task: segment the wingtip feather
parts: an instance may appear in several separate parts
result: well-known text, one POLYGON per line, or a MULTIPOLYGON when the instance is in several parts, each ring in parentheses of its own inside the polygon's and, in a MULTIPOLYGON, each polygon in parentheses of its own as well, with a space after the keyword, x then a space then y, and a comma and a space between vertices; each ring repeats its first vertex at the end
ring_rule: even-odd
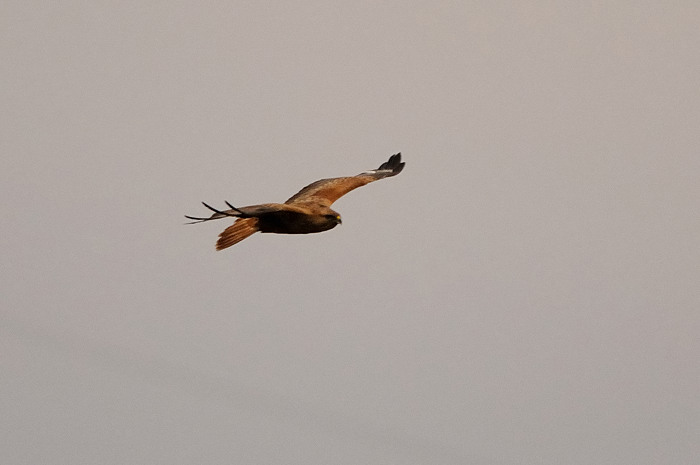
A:
POLYGON ((389 170, 393 173, 390 175, 395 175, 400 173, 403 169, 405 165, 405 162, 401 162, 401 152, 391 155, 388 161, 384 163, 379 167, 377 171, 387 170, 388 172, 389 170))

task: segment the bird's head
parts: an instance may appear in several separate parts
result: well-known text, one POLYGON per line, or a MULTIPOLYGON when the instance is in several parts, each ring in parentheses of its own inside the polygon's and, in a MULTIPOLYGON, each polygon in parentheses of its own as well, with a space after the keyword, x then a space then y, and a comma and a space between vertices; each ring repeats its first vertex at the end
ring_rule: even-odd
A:
POLYGON ((332 212, 325 215, 326 219, 330 222, 335 222, 335 224, 342 224, 342 219, 340 214, 336 212, 332 212))

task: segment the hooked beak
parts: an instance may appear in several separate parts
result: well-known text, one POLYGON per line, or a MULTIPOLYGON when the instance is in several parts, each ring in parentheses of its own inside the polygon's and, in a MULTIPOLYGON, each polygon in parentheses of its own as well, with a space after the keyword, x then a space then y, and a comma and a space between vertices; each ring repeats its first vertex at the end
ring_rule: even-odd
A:
POLYGON ((338 224, 342 224, 342 220, 339 214, 337 217, 336 215, 336 219, 338 224))

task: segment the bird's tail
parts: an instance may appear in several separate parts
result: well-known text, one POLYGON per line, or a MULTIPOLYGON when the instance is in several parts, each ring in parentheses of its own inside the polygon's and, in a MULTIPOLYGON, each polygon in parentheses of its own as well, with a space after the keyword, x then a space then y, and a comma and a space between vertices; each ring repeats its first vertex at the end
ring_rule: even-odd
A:
POLYGON ((235 223, 224 230, 219 236, 219 238, 216 244, 216 250, 222 250, 236 244, 258 231, 258 218, 240 218, 235 223))

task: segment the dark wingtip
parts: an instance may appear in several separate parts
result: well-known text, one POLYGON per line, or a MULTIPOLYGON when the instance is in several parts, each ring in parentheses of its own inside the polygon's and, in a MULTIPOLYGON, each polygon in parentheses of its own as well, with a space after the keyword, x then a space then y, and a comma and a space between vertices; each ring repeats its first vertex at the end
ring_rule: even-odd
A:
POLYGON ((249 217, 245 213, 227 201, 225 201, 226 205, 232 210, 238 214, 240 215, 234 215, 236 216, 245 217, 249 217))
POLYGON ((383 164, 379 167, 379 170, 391 170, 393 175, 395 175, 401 172, 405 165, 405 162, 401 162, 401 154, 400 152, 391 156, 388 161, 383 164))
POLYGON ((202 201, 201 203, 208 209, 216 213, 221 213, 220 211, 212 207, 206 203, 202 201))
POLYGON ((202 222, 207 220, 204 218, 188 216, 190 215, 184 215, 184 217, 193 221, 184 224, 194 224, 202 222))
MULTIPOLYGON (((242 216, 238 214, 241 213, 242 215, 242 212, 234 207, 233 208, 234 211, 239 212, 235 214, 232 214, 225 211, 222 211, 212 207, 206 203, 202 202, 203 205, 207 208, 215 213, 223 216, 224 217, 228 216, 231 217, 242 217, 242 216)), ((227 202, 225 203, 230 206, 232 206, 227 202)))

